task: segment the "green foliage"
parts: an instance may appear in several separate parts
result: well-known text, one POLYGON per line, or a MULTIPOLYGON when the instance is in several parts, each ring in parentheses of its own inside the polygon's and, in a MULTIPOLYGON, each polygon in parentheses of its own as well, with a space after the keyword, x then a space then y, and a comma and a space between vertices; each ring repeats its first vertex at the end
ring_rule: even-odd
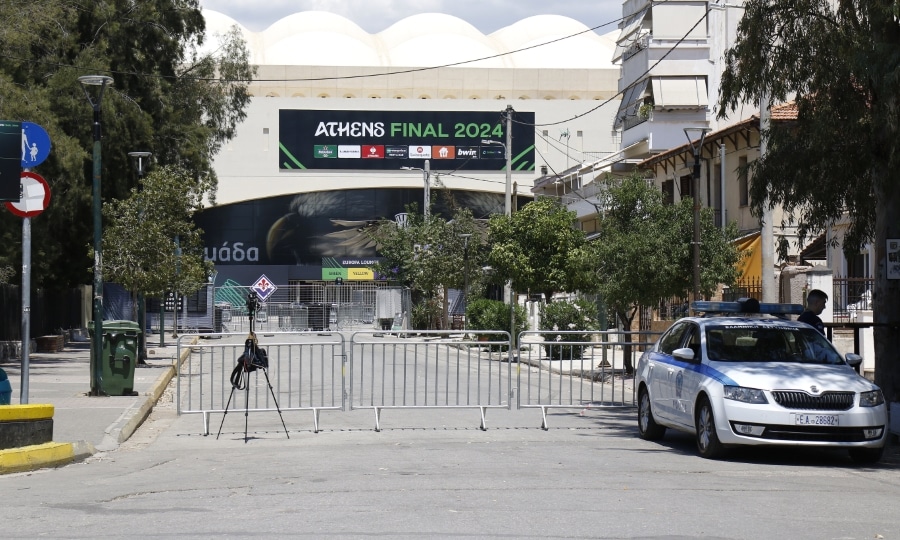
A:
MULTIPOLYGON (((502 301, 480 298, 468 303, 466 317, 466 328, 472 330, 487 330, 510 331, 510 306, 502 301)), ((523 307, 516 305, 515 314, 515 328, 510 334, 517 336, 526 329, 527 313, 523 307)))
POLYGON ((797 106, 797 121, 774 123, 769 131, 765 155, 752 166, 751 205, 758 214, 766 204, 779 204, 794 218, 799 237, 820 233, 838 221, 850 224, 842 241, 845 253, 857 253, 867 241, 873 241, 875 264, 874 310, 875 382, 881 387, 888 402, 900 400, 900 333, 890 326, 900 320, 900 284, 887 278, 886 246, 889 239, 900 237, 900 108, 898 77, 900 70, 900 28, 897 3, 878 0, 832 2, 825 0, 748 0, 734 46, 726 52, 718 115, 725 116, 748 101, 757 102, 762 95, 769 95, 773 104, 794 98, 797 106))
POLYGON ((174 167, 159 167, 143 179, 143 189, 134 193, 130 198, 112 201, 104 207, 103 253, 105 278, 120 284, 129 290, 155 296, 173 289, 184 295, 194 292, 207 282, 213 264, 204 258, 203 247, 199 230, 193 225, 192 214, 202 208, 202 196, 210 189, 206 177, 198 178, 174 167))
MULTIPOLYGON (((592 303, 582 299, 577 299, 573 301, 557 301, 552 303, 544 304, 541 311, 541 330, 545 332, 569 332, 590 331, 599 330, 599 322, 596 316, 596 306, 592 303)), ((570 334, 566 333, 554 334, 546 334, 544 348, 547 356, 552 359, 574 359, 581 358, 586 345, 560 345, 566 342, 583 342, 590 341, 591 334, 585 333, 578 333, 570 334)))
MULTIPOLYGON (((457 210, 449 221, 438 215, 430 215, 426 221, 423 215, 416 212, 417 208, 414 204, 407 208, 408 220, 405 226, 398 226, 394 221, 384 220, 365 232, 375 244, 382 259, 371 267, 376 273, 411 289, 414 293, 437 303, 442 291, 450 288, 463 289, 466 279, 466 269, 468 261, 469 298, 477 295, 484 288, 487 278, 481 270, 485 260, 485 234, 483 224, 473 218, 470 210, 462 208, 457 210), (462 235, 470 235, 467 240, 462 235)), ((427 328, 438 328, 445 325, 436 325, 427 328)))
MULTIPOLYGON (((36 122, 47 130, 54 145, 49 157, 36 171, 48 180, 54 194, 49 208, 32 222, 33 254, 32 280, 37 287, 67 287, 90 282, 93 259, 88 255, 93 235, 92 188, 92 109, 77 78, 88 73, 113 76, 114 84, 105 91, 102 102, 102 198, 104 203, 128 197, 139 181, 127 152, 138 150, 152 151, 155 164, 176 166, 209 179, 209 197, 214 196, 215 178, 211 161, 223 142, 233 137, 236 125, 243 120, 250 97, 247 88, 255 73, 240 34, 234 31, 223 36, 205 36, 203 20, 197 0, 30 0, 21 2, 0 0, 0 47, 5 52, 0 59, 0 119, 36 122), (196 48, 210 39, 220 44, 213 55, 201 56, 196 48)), ((20 268, 21 219, 0 214, 0 236, 11 248, 0 254, 0 264, 20 268)))
MULTIPOLYGON (((514 327, 511 326, 511 319, 510 306, 502 301, 480 298, 468 303, 466 317, 466 326, 468 330, 497 331, 505 331, 510 333, 511 339, 517 340, 520 333, 527 329, 527 313, 523 307, 516 305, 514 309, 514 327)), ((508 351, 508 345, 491 345, 490 350, 495 351, 508 351)), ((502 336, 486 334, 482 336, 490 340, 501 340, 502 336)))
POLYGON ((576 214, 565 209, 556 199, 542 198, 529 203, 511 216, 495 215, 490 218, 490 234, 491 248, 488 260, 499 279, 511 279, 513 290, 520 291, 542 292, 550 302, 553 294, 562 291, 591 290, 593 283, 589 252, 584 233, 572 227, 576 214))
POLYGON ((426 298, 412 306, 411 315, 411 325, 413 329, 420 330, 432 330, 441 328, 441 318, 442 312, 439 300, 435 298, 426 298))
MULTIPOLYGON (((693 287, 693 203, 688 198, 675 205, 663 204, 661 192, 648 184, 641 176, 635 175, 630 178, 605 178, 602 198, 604 210, 597 239, 593 244, 598 288, 605 302, 624 322, 629 323, 639 307, 655 305, 659 299, 674 296, 687 296, 693 287)), ((731 286, 737 278, 736 264, 741 255, 732 242, 738 233, 733 223, 724 232, 713 224, 712 210, 704 209, 700 214, 701 234, 701 293, 709 296, 720 282, 731 286)))

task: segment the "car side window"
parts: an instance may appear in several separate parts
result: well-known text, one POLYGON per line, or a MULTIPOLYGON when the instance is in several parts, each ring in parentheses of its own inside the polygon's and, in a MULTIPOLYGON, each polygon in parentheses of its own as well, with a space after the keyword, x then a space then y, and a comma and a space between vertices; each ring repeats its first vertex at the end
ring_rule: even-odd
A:
POLYGON ((701 359, 701 341, 699 328, 691 324, 686 333, 684 344, 683 346, 692 349, 694 353, 694 360, 699 363, 701 359))
POLYGON ((672 355, 674 351, 682 346, 684 335, 687 330, 691 327, 688 323, 685 322, 681 323, 677 323, 660 339, 658 351, 665 354, 672 355))

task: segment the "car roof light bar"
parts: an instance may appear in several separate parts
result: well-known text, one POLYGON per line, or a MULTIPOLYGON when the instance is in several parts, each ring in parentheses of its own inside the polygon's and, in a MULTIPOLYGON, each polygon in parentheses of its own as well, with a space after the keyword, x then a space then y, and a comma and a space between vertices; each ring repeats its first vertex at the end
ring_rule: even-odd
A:
POLYGON ((691 303, 691 307, 695 312, 714 313, 756 313, 778 315, 794 314, 798 315, 803 312, 803 306, 799 304, 773 303, 761 303, 752 298, 744 298, 731 302, 709 301, 696 301, 691 303))

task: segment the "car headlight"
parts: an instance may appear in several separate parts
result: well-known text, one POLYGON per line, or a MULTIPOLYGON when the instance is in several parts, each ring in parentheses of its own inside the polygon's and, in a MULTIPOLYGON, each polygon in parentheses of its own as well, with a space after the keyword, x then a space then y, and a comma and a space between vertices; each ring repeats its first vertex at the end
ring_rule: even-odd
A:
POLYGON ((885 403, 882 391, 879 389, 866 392, 860 393, 860 407, 874 407, 885 403))
POLYGON ((747 403, 758 404, 766 404, 768 401, 763 391, 758 389, 749 388, 737 386, 724 386, 724 398, 747 403))

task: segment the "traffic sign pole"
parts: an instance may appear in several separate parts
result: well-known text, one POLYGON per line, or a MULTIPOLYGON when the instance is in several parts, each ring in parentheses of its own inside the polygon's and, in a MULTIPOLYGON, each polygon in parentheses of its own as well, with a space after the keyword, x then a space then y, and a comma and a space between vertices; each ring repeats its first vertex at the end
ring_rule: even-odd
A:
POLYGON ((23 219, 22 272, 22 344, 20 390, 20 404, 29 404, 30 342, 30 313, 31 249, 31 218, 27 217, 23 219))

